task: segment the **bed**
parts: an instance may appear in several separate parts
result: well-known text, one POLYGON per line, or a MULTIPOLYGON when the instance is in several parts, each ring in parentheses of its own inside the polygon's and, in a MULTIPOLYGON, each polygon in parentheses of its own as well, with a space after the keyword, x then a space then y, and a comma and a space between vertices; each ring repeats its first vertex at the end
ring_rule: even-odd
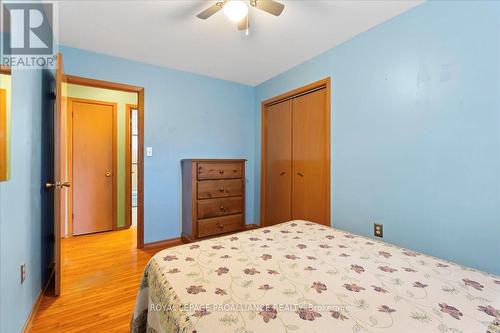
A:
POLYGON ((274 226, 183 245, 161 251, 152 258, 146 267, 138 295, 131 325, 131 332, 165 333, 176 332, 220 333, 269 332, 452 332, 500 332, 500 277, 461 266, 379 241, 305 221, 292 221, 274 226))

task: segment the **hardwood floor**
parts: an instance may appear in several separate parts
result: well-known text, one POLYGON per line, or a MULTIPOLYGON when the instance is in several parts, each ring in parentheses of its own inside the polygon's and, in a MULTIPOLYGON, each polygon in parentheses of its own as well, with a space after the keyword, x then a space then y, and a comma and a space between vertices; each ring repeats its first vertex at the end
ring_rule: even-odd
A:
POLYGON ((44 296, 39 309, 32 324, 30 332, 48 332, 52 333, 67 332, 129 332, 129 326, 140 281, 145 266, 149 259, 162 248, 142 250, 136 249, 136 228, 126 230, 81 236, 62 241, 63 264, 62 271, 62 292, 60 297, 44 296))

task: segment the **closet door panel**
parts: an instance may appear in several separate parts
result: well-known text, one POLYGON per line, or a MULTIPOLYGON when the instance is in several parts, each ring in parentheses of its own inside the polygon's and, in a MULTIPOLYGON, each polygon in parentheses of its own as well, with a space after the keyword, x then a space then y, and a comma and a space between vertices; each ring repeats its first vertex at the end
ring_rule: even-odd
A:
POLYGON ((326 110, 326 90, 322 89, 293 99, 293 132, 292 195, 292 218, 308 220, 326 225, 330 223, 326 215, 327 205, 328 173, 327 134, 328 120, 326 110))
POLYGON ((272 225, 291 220, 291 173, 292 169, 291 165, 292 143, 292 101, 288 100, 268 107, 266 113, 266 122, 265 135, 267 143, 266 148, 266 210, 265 214, 266 221, 266 225, 272 225))

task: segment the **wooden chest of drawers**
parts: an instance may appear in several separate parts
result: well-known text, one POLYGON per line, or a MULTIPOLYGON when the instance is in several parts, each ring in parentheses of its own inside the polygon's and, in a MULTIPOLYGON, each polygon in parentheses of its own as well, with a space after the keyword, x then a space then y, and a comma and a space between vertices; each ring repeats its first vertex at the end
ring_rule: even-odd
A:
POLYGON ((199 159, 187 159, 181 161, 182 169, 182 241, 189 242, 200 239, 244 230, 245 226, 245 160, 199 159))

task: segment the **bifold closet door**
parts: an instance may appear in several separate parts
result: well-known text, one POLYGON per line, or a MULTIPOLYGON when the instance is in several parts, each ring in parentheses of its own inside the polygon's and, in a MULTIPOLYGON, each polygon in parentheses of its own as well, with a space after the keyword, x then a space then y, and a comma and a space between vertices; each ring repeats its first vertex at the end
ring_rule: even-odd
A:
POLYGON ((267 139, 266 150, 266 211, 265 213, 266 225, 272 225, 291 220, 291 212, 292 194, 291 181, 292 163, 291 159, 292 155, 292 101, 288 100, 268 107, 267 106, 265 134, 267 139))
POLYGON ((292 153, 293 158, 292 167, 292 218, 308 220, 322 224, 329 225, 329 219, 327 215, 327 208, 329 204, 327 200, 328 180, 328 148, 327 132, 328 120, 326 109, 326 89, 322 89, 302 95, 293 99, 293 121, 292 130, 293 136, 292 140, 293 144, 292 153))

